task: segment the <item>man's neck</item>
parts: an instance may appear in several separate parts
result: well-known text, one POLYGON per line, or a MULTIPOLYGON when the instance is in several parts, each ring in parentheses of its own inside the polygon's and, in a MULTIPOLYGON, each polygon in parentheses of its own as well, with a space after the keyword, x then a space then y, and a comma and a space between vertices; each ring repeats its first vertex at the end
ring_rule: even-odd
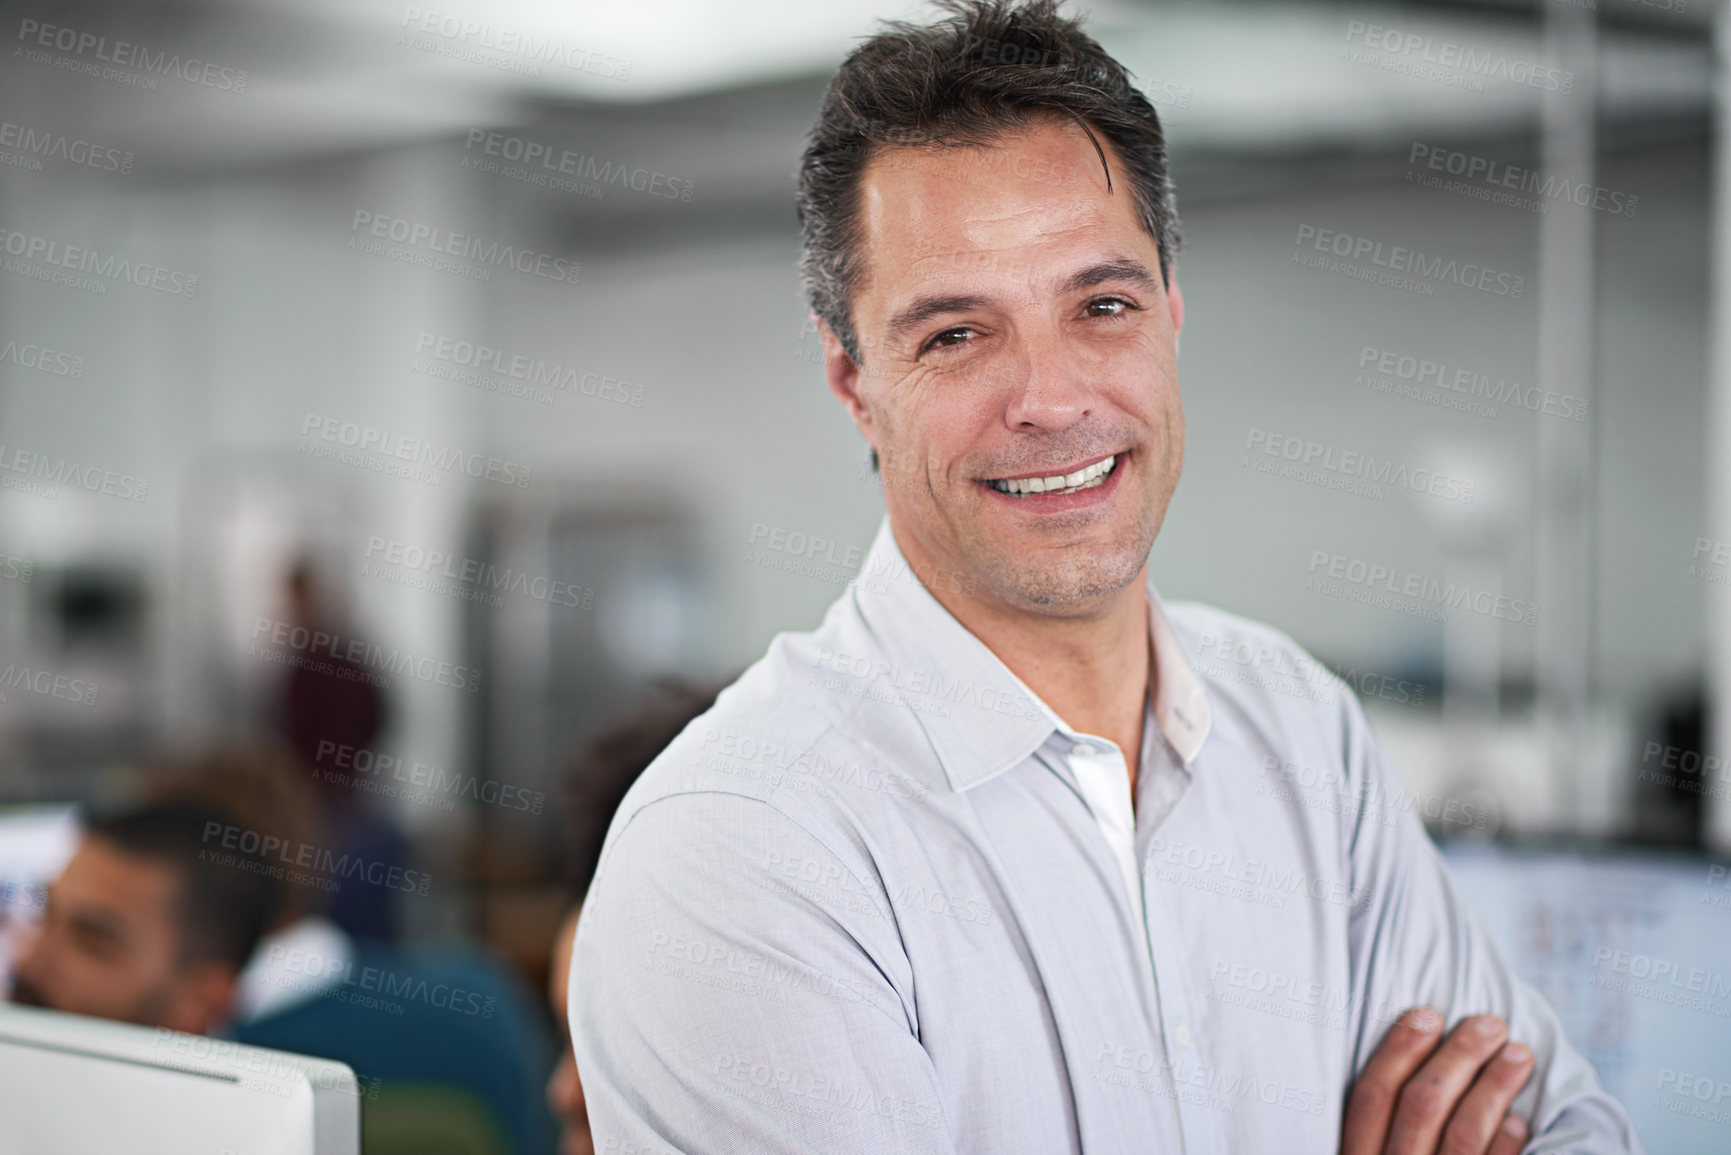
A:
MULTIPOLYGON (((1154 674, 1150 650, 1149 606, 1146 564, 1136 578, 1095 611, 1082 616, 1057 616, 1031 612, 953 589, 927 587, 929 592, 1073 730, 1108 739, 1118 745, 1124 754, 1134 799, 1146 706, 1154 674)), ((902 551, 916 572, 931 572, 930 560, 902 551)))

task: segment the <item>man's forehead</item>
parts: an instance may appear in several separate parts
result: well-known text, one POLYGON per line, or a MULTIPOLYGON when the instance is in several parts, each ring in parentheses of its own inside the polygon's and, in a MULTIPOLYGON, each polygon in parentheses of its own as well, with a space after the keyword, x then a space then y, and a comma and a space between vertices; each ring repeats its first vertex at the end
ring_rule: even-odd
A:
MULTIPOLYGON (((882 268, 900 291, 920 291, 930 283, 996 274, 1027 283, 1070 278, 1079 268, 1107 259, 1102 243, 1121 251, 1132 235, 1144 233, 1126 178, 1117 177, 1108 191, 1106 174, 1092 144, 1078 127, 1046 124, 1007 136, 989 150, 1007 159, 998 178, 988 182, 968 179, 980 148, 897 148, 910 159, 892 165, 893 154, 875 159, 862 181, 861 220, 869 283, 882 268)), ((1153 249, 1153 238, 1138 238, 1136 248, 1153 249)), ((1116 155, 1107 151, 1108 163, 1117 166, 1116 155)))
MULTIPOLYGON (((1005 223, 1046 210, 1072 211, 1090 206, 1103 213, 1114 207, 1114 193, 1128 189, 1122 178, 1108 182, 1108 168, 1101 163, 1101 155, 1078 127, 1044 124, 1009 133, 987 145, 943 146, 895 146, 878 153, 861 174, 862 214, 866 227, 880 233, 879 241, 902 232, 897 225, 933 220, 1005 223)), ((1117 167, 1115 155, 1107 151, 1107 164, 1117 167)))
POLYGON ((76 896, 83 901, 96 901, 124 910, 131 904, 152 899, 160 901, 171 896, 180 881, 174 866, 145 856, 132 854, 101 839, 87 836, 80 843, 77 851, 54 885, 65 898, 76 896))

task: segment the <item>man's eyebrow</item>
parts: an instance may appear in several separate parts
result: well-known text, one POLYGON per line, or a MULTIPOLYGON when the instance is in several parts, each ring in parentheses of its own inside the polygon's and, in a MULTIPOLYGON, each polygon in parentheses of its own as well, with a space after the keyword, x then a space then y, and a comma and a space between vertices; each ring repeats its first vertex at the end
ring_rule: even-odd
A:
POLYGON ((1076 273, 1065 282, 1062 292, 1073 292, 1114 281, 1128 281, 1151 287, 1155 284, 1155 278, 1145 265, 1133 259, 1122 259, 1109 261, 1091 266, 1076 273))
MULTIPOLYGON (((964 312, 985 307, 988 303, 987 298, 973 294, 952 294, 920 297, 896 314, 889 322, 888 328, 891 339, 899 339, 933 317, 956 312, 964 312)), ((1061 288, 1062 292, 1071 293, 1113 281, 1127 281, 1150 287, 1156 283, 1156 278, 1144 264, 1134 259, 1119 259, 1099 263, 1078 271, 1066 280, 1061 288)))
POLYGON ((977 295, 935 295, 920 297, 897 313, 890 321, 888 327, 891 338, 899 338, 933 317, 955 312, 962 312, 982 308, 986 305, 987 299, 977 295))
POLYGON ((120 944, 126 940, 127 925, 124 919, 110 911, 86 908, 74 912, 69 920, 77 932, 100 940, 109 944, 120 944))

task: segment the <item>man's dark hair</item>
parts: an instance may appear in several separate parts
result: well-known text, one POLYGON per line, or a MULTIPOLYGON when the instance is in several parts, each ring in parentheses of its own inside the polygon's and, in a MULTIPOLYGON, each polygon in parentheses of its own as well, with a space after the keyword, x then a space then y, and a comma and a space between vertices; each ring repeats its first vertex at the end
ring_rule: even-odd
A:
MULTIPOLYGON (((242 831, 251 831, 294 854, 324 843, 323 816, 313 771, 283 740, 256 739, 205 747, 194 751, 163 756, 147 769, 141 800, 148 803, 173 803, 213 810, 230 816, 242 831)), ((267 931, 322 910, 328 893, 316 885, 292 881, 286 876, 269 880, 276 895, 276 921, 267 931)))
POLYGON ((811 310, 832 329, 855 364, 862 363, 860 342, 852 324, 851 303, 866 271, 858 223, 858 187, 867 164, 885 147, 988 147, 1007 134, 1053 118, 1077 122, 1099 148, 1099 136, 1109 141, 1120 156, 1140 220, 1158 246, 1162 275, 1168 284, 1179 239, 1162 128, 1151 103, 1133 84, 1129 73, 1071 19, 1058 15, 1058 0, 936 0, 951 16, 930 26, 893 21, 849 55, 830 84, 801 162, 797 202, 804 246, 802 264, 811 310))
POLYGON ((269 865, 258 853, 224 847, 221 835, 234 827, 229 815, 210 807, 181 802, 167 801, 89 817, 83 823, 84 834, 127 855, 172 867, 180 877, 173 912, 180 929, 180 958, 183 963, 218 961, 242 970, 275 914, 280 895, 268 875, 269 865))

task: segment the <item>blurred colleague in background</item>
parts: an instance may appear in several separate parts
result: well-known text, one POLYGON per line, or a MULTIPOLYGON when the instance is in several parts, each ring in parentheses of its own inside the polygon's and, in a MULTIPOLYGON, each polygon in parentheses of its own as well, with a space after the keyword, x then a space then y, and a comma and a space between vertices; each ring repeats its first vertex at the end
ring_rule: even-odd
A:
POLYGON ((1346 798, 1394 798, 1401 789, 1354 697, 1284 635, 1205 606, 1163 604, 1148 581, 1148 558, 1180 476, 1185 444, 1175 356, 1185 307, 1171 268, 1177 231, 1160 120, 1121 66, 1050 3, 955 2, 937 26, 894 25, 853 52, 831 84, 802 162, 799 193, 807 282, 829 385, 882 465, 887 516, 856 583, 812 634, 786 635, 647 771, 618 812, 575 938, 570 1022, 597 1139, 620 1147, 845 1152, 1285 1150, 1518 1152, 1532 1128, 1539 1150, 1638 1151, 1632 1128, 1536 991, 1511 974, 1458 896, 1411 810, 1366 815, 1254 789, 1272 763, 1324 768, 1346 798), (1294 988, 1342 992, 1343 1029, 1273 1017, 1255 1006, 1203 1000, 1220 968, 1282 975, 1294 988))
MULTIPOLYGON (((287 871, 282 864, 300 857, 302 848, 309 848, 309 859, 328 848, 319 797, 311 782, 312 768, 280 742, 264 740, 217 747, 190 757, 163 761, 146 774, 145 796, 159 803, 175 802, 218 809, 230 816, 243 837, 250 831, 260 844, 279 848, 270 877, 276 891, 276 913, 239 979, 234 1016, 240 1024, 269 1019, 327 991, 353 959, 356 947, 350 936, 323 913, 332 892, 319 885, 317 871, 287 871), (287 972, 283 961, 296 956, 330 960, 317 974, 287 972)), ((223 839, 207 840, 219 847, 223 839)))
POLYGON ((15 998, 62 1010, 210 1034, 274 1015, 320 992, 320 983, 282 973, 269 961, 307 950, 346 962, 354 953, 346 934, 318 913, 328 892, 282 869, 280 857, 323 847, 318 802, 307 765, 277 741, 223 745, 193 755, 164 758, 143 771, 140 802, 127 810, 91 820, 76 853, 50 890, 45 917, 31 949, 20 959, 15 998), (140 1006, 173 1004, 153 995, 141 1004, 129 984, 149 983, 153 968, 136 966, 137 953, 177 939, 175 983, 199 993, 200 1015, 141 1014, 140 1006), (113 983, 105 975, 109 964, 129 977, 113 983), (195 949, 200 942, 224 944, 221 951, 195 949))
MULTIPOLYGON (((342 646, 319 651, 315 660, 290 663, 278 688, 272 720, 291 748, 311 770, 311 779, 322 799, 324 838, 337 853, 350 853, 391 866, 402 866, 407 860, 407 843, 392 818, 373 805, 370 794, 356 789, 353 769, 356 757, 371 753, 389 721, 389 702, 370 670, 347 655, 342 646)), ((327 917, 355 939, 395 943, 399 935, 396 892, 384 886, 342 889, 329 898, 327 917)), ((335 638, 356 639, 360 632, 344 624, 331 603, 312 560, 303 558, 289 570, 284 589, 287 624, 335 638)))
POLYGON ((585 743, 567 774, 567 879, 576 900, 556 933, 549 971, 548 995, 564 1042, 563 1052, 547 1085, 548 1101, 562 1128, 561 1155, 593 1155, 595 1148, 588 1123, 586 1103, 568 1032, 568 989, 572 942, 579 919, 582 897, 594 876, 608 824, 628 790, 644 770, 689 723, 712 706, 720 686, 700 687, 671 684, 660 687, 650 702, 585 743))
POLYGON ((232 826, 235 818, 214 806, 164 800, 88 819, 73 857, 49 888, 43 918, 27 941, 13 977, 12 999, 23 1004, 199 1034, 223 1031, 235 1012, 243 968, 278 910, 279 890, 268 877, 265 860, 255 851, 224 850, 222 862, 210 861, 210 831, 232 826))

